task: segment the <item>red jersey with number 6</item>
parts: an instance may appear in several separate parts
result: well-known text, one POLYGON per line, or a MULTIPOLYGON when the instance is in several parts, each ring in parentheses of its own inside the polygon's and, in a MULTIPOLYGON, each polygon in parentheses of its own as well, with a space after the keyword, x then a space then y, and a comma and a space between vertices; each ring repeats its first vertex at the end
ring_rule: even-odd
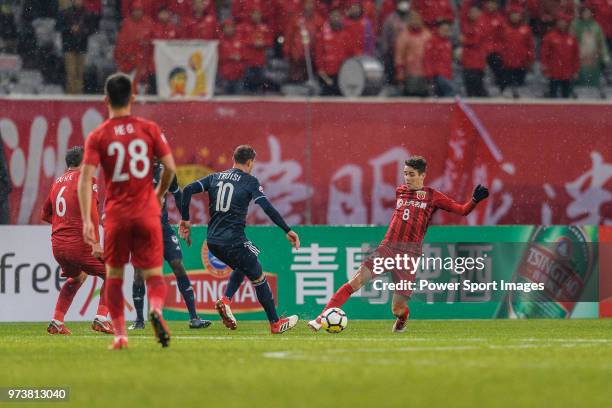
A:
POLYGON ((467 215, 473 210, 476 204, 471 200, 464 204, 460 204, 435 189, 427 187, 417 190, 411 190, 405 184, 396 188, 396 204, 383 244, 418 244, 420 251, 420 245, 423 240, 432 217, 436 210, 440 209, 462 215, 467 215))
POLYGON ((84 163, 95 166, 101 164, 105 178, 106 194, 105 211, 107 219, 121 220, 161 215, 161 210, 154 191, 152 173, 153 157, 161 158, 171 153, 169 146, 159 126, 153 122, 134 116, 123 116, 109 119, 104 122, 87 137, 85 148, 84 163))
MULTIPOLYGON (((78 197, 78 181, 80 174, 80 169, 67 170, 65 174, 55 180, 42 209, 42 219, 47 222, 52 224, 52 240, 53 246, 61 246, 67 248, 76 248, 86 245, 83 240, 82 235, 82 223, 78 197)), ((93 179, 92 206, 91 212, 96 234, 96 238, 99 242, 98 229, 98 224, 99 220, 97 207, 98 203, 97 194, 97 186, 95 178, 93 179)))

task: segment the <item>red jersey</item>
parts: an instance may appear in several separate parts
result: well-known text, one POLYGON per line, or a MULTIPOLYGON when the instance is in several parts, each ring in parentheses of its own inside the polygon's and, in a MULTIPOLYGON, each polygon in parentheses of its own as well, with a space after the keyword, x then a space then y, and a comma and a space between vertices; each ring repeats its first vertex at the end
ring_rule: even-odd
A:
POLYGON ((258 24, 244 23, 237 26, 237 33, 242 40, 244 47, 244 59, 247 67, 263 67, 266 63, 266 48, 273 47, 273 40, 272 33, 266 24, 258 24), (260 41, 263 45, 259 45, 260 41))
POLYGON ((212 40, 218 38, 219 29, 217 20, 215 14, 206 14, 199 17, 192 16, 184 21, 183 26, 182 38, 193 39, 212 40))
POLYGON ((517 25, 507 24, 504 29, 504 38, 505 46, 501 52, 502 60, 505 68, 513 69, 520 68, 527 68, 533 64, 535 53, 535 46, 531 28, 526 24, 517 25))
POLYGON ((436 210, 439 209, 462 215, 467 215, 475 208, 476 204, 471 200, 463 205, 456 202, 435 189, 427 187, 417 190, 410 190, 406 185, 402 185, 396 188, 396 205, 386 234, 382 243, 392 245, 413 243, 421 245, 431 219, 436 210))
MULTIPOLYGON (((80 174, 80 169, 69 170, 63 175, 55 180, 42 209, 42 219, 47 222, 52 224, 52 241, 54 246, 59 245, 66 247, 77 247, 85 245, 82 235, 82 222, 78 198, 78 181, 80 174)), ((92 202, 91 215, 97 240, 99 241, 98 230, 97 187, 96 181, 94 177, 93 182, 92 202)))
POLYGON ((464 24, 462 26, 462 33, 463 39, 462 44, 463 48, 462 53, 462 59, 461 63, 463 68, 485 70, 487 52, 486 35, 486 30, 484 24, 484 20, 482 17, 474 22, 469 20, 464 24))
POLYGON ((106 120, 86 138, 84 163, 95 166, 101 164, 105 179, 106 193, 105 212, 108 219, 129 219, 161 215, 161 210, 154 191, 152 171, 153 157, 161 158, 171 153, 167 142, 158 125, 150 121, 134 116, 124 116, 106 120))
POLYGON ((230 37, 223 35, 222 34, 219 46, 219 72, 224 80, 238 80, 244 76, 245 68, 244 56, 245 50, 242 40, 237 34, 230 37))
POLYGON ((317 35, 315 43, 315 48, 314 59, 317 70, 322 71, 328 75, 333 76, 337 75, 344 61, 349 58, 350 54, 347 44, 348 33, 343 29, 339 30, 333 30, 327 21, 317 35))
POLYGON ((452 45, 449 39, 442 37, 435 32, 425 46, 423 58, 423 65, 425 77, 429 78, 433 78, 440 76, 448 79, 452 79, 452 64, 453 54, 452 45))
POLYGON ((579 48, 576 38, 570 33, 557 30, 552 30, 544 36, 541 47, 541 62, 544 74, 549 78, 557 80, 572 80, 579 71, 580 63, 579 48))

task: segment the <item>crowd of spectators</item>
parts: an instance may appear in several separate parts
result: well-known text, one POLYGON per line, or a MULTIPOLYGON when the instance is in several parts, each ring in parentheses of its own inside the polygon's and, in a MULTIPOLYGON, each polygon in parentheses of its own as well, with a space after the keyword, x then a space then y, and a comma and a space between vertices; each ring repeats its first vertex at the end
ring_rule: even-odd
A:
MULTIPOLYGON (((278 91, 266 75, 266 68, 273 59, 286 61, 287 74, 283 82, 300 84, 309 80, 309 73, 319 84, 322 95, 339 95, 338 74, 343 62, 353 56, 369 55, 383 62, 387 84, 406 96, 451 96, 457 94, 478 97, 505 95, 518 97, 529 72, 537 69, 548 81, 546 97, 571 97, 575 86, 588 86, 603 90, 606 84, 612 43, 612 0, 464 0, 459 3, 448 0, 117 0, 111 3, 117 12, 119 28, 114 49, 114 61, 118 70, 133 74, 141 92, 155 93, 153 50, 152 41, 156 39, 198 39, 219 41, 218 94, 260 94, 278 91)), ((63 78, 66 93, 83 93, 84 60, 88 37, 96 31, 105 0, 0 0, 0 49, 33 55, 45 54, 28 44, 28 30, 32 30, 32 21, 39 17, 56 18, 56 30, 61 33, 63 78), (20 27, 16 26, 10 5, 21 4, 20 27)))

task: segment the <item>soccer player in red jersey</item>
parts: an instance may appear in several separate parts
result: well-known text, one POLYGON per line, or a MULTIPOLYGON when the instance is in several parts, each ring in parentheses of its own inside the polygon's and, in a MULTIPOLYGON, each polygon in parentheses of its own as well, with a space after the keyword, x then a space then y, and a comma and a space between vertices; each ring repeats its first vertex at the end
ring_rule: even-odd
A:
POLYGON ((99 163, 104 173, 106 190, 104 235, 108 306, 115 331, 115 339, 110 349, 127 348, 127 337, 124 316, 123 278, 125 265, 130 259, 135 268, 141 269, 146 283, 150 309, 149 317, 156 337, 163 347, 167 347, 171 336, 161 313, 166 295, 166 288, 162 274, 163 254, 163 245, 161 223, 161 203, 175 173, 175 163, 167 142, 158 125, 144 119, 131 115, 131 108, 134 98, 131 80, 124 74, 115 74, 108 78, 105 85, 105 101, 110 117, 86 138, 84 164, 79 181, 79 199, 83 224, 83 237, 87 243, 95 242, 95 229, 90 209, 92 197, 91 191, 92 177, 99 163), (155 156, 165 166, 158 185, 154 190, 151 169, 155 156))
MULTIPOLYGON (((424 181, 426 174, 426 160, 420 156, 414 156, 405 162, 404 173, 405 184, 400 186, 396 190, 396 207, 393 213, 386 235, 375 251, 362 264, 351 279, 336 291, 330 299, 321 314, 326 310, 333 307, 339 308, 347 301, 351 294, 363 287, 373 276, 373 264, 375 258, 394 258, 398 255, 407 254, 412 257, 418 257, 421 253, 421 246, 430 221, 436 210, 440 209, 464 216, 468 214, 476 207, 477 203, 487 198, 489 193, 486 187, 479 185, 474 190, 472 200, 464 204, 460 204, 431 187, 424 187, 424 181)), ((411 294, 410 290, 395 291, 392 301, 392 311, 396 318, 393 328, 394 333, 404 331, 409 315, 409 309, 407 303, 411 294)), ((414 281, 416 275, 410 271, 392 270, 394 283, 414 281)), ((315 332, 321 329, 320 315, 316 319, 309 321, 308 326, 315 332)))
MULTIPOLYGON (((68 278, 62 287, 60 291, 53 318, 47 329, 48 334, 71 334, 70 330, 64 325, 64 318, 77 292, 88 275, 99 277, 105 280, 105 271, 98 233, 97 186, 94 178, 92 184, 92 195, 91 212, 95 235, 95 241, 91 245, 84 243, 82 235, 82 225, 77 193, 77 187, 84 150, 81 146, 71 148, 67 153, 65 158, 68 169, 61 177, 57 178, 53 184, 42 210, 42 219, 52 225, 52 248, 54 256, 62 270, 62 276, 68 278)), ((103 284, 100 293, 100 300, 96 315, 92 323, 92 330, 113 334, 113 327, 107 319, 108 309, 106 305, 105 290, 106 285, 103 284)))

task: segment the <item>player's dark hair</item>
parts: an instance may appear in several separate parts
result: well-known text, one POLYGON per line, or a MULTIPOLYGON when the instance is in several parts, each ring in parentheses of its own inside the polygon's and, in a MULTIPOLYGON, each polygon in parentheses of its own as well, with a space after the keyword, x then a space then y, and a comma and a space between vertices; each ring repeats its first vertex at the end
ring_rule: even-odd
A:
POLYGON ((405 161, 405 165, 414 168, 419 174, 423 174, 426 170, 427 164, 427 162, 425 158, 421 156, 412 156, 411 158, 405 161))
POLYGON ((255 159, 256 155, 255 150, 251 146, 247 145, 240 145, 235 149, 234 154, 234 161, 239 164, 246 164, 248 160, 255 159))
POLYGON ((65 158, 66 166, 70 168, 79 167, 83 159, 84 153, 84 148, 80 146, 74 146, 67 151, 65 158))
POLYGON ((132 80, 125 74, 119 72, 108 77, 105 84, 105 93, 109 100, 110 106, 116 109, 125 107, 129 104, 132 93, 132 80))

